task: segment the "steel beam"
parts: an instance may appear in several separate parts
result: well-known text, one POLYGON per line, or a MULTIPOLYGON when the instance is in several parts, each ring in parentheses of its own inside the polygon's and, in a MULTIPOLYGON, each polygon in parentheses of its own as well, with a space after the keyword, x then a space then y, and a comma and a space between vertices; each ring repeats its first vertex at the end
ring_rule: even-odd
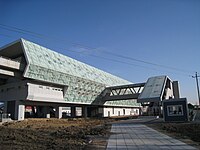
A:
POLYGON ((142 90, 143 86, 144 88, 145 83, 139 83, 135 84, 124 85, 118 86, 108 87, 102 92, 101 96, 100 96, 103 101, 109 101, 120 100, 124 100, 137 99, 142 90))

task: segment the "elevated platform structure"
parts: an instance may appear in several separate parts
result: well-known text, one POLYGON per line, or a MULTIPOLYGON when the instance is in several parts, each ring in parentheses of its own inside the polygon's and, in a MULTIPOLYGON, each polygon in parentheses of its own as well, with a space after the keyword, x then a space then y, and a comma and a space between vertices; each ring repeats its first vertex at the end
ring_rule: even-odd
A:
MULTIPOLYGON (((71 116, 75 116, 80 109, 83 116, 99 116, 106 117, 120 115, 139 115, 140 103, 146 100, 157 101, 157 99, 150 94, 150 83, 154 84, 153 79, 163 78, 161 84, 157 93, 160 100, 169 98, 175 95, 174 91, 178 88, 168 87, 168 85, 174 83, 166 76, 150 78, 146 83, 142 83, 134 84, 128 81, 103 71, 78 61, 26 40, 20 39, 0 49, 0 101, 4 102, 4 109, 6 113, 10 113, 12 119, 23 120, 26 108, 28 105, 32 109, 32 113, 36 116, 50 117, 52 116, 60 118, 62 117, 63 107, 71 107, 71 116), (51 115, 53 111, 55 115, 51 115)), ((158 86, 156 84, 152 86, 158 86)))
POLYGON ((93 103, 94 104, 99 104, 101 105, 107 102, 107 101, 111 101, 126 100, 134 99, 134 100, 138 99, 138 97, 141 93, 142 89, 143 90, 145 83, 136 83, 138 84, 134 84, 124 85, 118 86, 106 87, 93 103))

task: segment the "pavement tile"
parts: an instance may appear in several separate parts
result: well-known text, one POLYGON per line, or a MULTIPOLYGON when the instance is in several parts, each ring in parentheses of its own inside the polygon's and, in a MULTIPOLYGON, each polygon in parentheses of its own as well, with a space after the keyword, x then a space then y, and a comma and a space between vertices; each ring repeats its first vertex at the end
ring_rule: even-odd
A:
POLYGON ((165 149, 167 150, 172 149, 168 146, 159 146, 160 149, 165 149))
POLYGON ((125 145, 117 145, 117 149, 126 149, 128 147, 125 145))
POLYGON ((127 146, 127 149, 138 149, 138 147, 134 145, 130 146, 127 146))
POLYGON ((176 149, 176 150, 180 149, 184 150, 187 149, 193 150, 197 149, 184 143, 176 139, 174 139, 153 129, 146 126, 147 125, 139 124, 133 124, 119 123, 117 124, 113 124, 111 130, 112 134, 113 133, 110 137, 108 141, 107 150, 115 149, 119 150, 128 149, 128 150, 135 149, 140 150, 140 149, 145 150, 168 149, 172 149, 170 150, 176 149))
POLYGON ((117 146, 115 145, 109 145, 108 144, 107 149, 110 148, 117 148, 117 146))

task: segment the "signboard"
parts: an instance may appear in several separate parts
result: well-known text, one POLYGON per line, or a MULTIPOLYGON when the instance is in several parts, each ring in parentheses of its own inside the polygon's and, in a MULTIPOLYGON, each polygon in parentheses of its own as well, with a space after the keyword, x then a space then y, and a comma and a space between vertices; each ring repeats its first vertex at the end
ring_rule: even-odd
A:
POLYGON ((175 99, 163 100, 163 113, 164 121, 171 122, 187 122, 189 117, 188 116, 188 110, 187 99, 185 98, 178 98, 180 99, 175 99))

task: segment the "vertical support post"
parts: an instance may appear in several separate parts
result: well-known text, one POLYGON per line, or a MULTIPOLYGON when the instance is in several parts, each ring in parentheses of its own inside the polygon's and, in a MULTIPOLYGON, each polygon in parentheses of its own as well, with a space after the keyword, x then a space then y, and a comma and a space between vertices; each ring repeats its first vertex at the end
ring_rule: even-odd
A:
POLYGON ((25 106, 26 105, 24 105, 19 101, 15 101, 15 110, 14 119, 17 120, 24 120, 25 106))
POLYGON ((173 94, 175 99, 176 99, 180 98, 179 85, 178 81, 173 81, 172 85, 173 87, 173 94))
POLYGON ((199 78, 200 76, 199 77, 197 73, 196 71, 195 76, 191 76, 196 79, 197 91, 199 103, 199 107, 200 105, 200 94, 199 89, 198 76, 199 78))
POLYGON ((100 117, 106 117, 104 116, 105 110, 104 112, 105 107, 100 107, 99 106, 98 111, 100 117))
POLYGON ((8 107, 7 109, 8 105, 8 102, 6 101, 4 101, 4 113, 7 113, 8 107))
POLYGON ((62 107, 58 107, 60 106, 56 107, 56 112, 55 117, 59 119, 62 118, 62 107))
POLYGON ((82 106, 82 117, 87 118, 87 106, 82 106))
POLYGON ((75 106, 71 106, 71 117, 76 117, 76 107, 75 106))
POLYGON ((43 113, 45 118, 50 118, 50 110, 49 106, 44 106, 43 109, 43 113))

